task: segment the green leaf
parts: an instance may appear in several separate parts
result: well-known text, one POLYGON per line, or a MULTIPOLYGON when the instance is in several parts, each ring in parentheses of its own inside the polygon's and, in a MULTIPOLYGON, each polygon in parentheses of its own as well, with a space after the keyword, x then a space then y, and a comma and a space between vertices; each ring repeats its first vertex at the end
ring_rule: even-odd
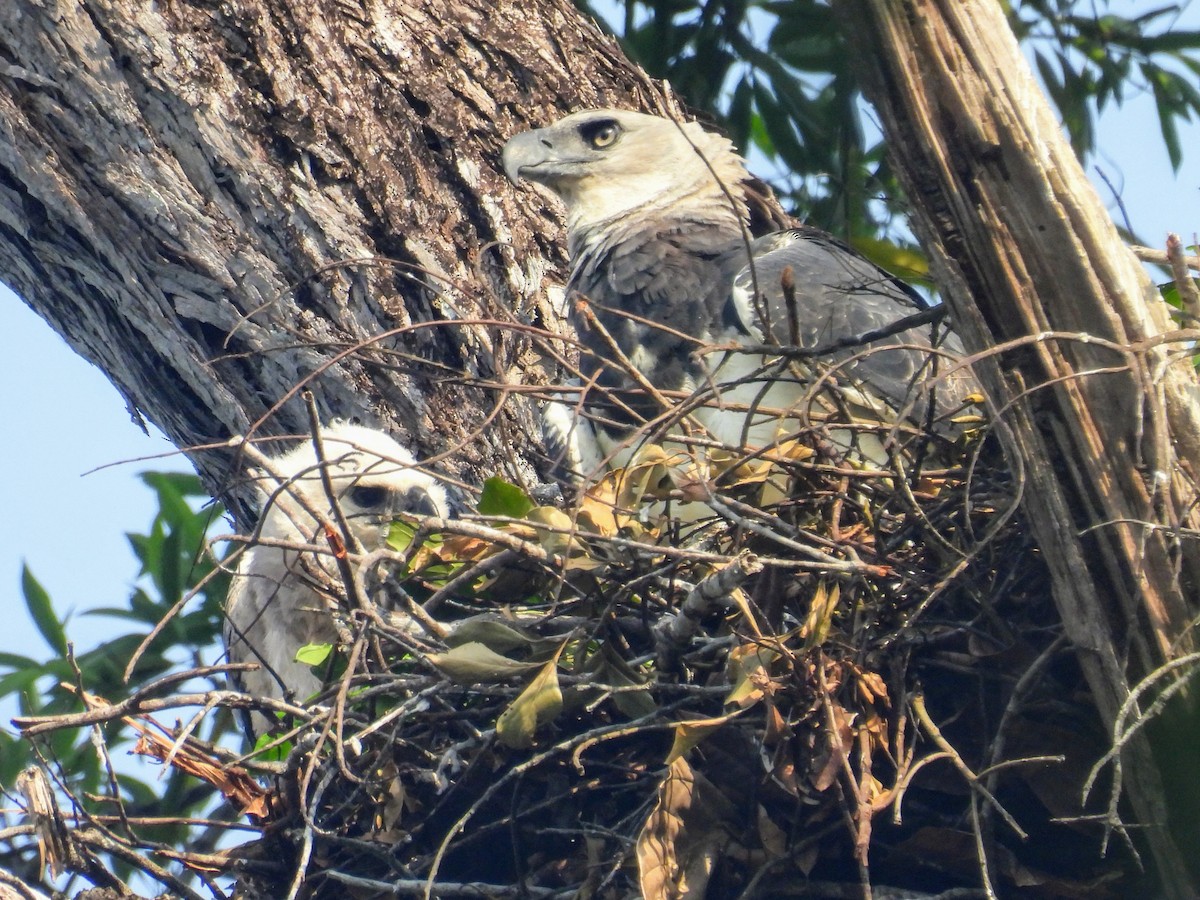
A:
POLYGON ((0 678, 0 698, 15 693, 22 696, 32 691, 38 680, 48 674, 39 667, 29 669, 16 670, 0 678))
POLYGON ((868 237, 855 237, 851 242, 854 249, 887 271, 895 274, 906 283, 916 281, 924 285, 932 286, 927 259, 918 247, 901 246, 894 242, 868 237))
POLYGON ((535 505, 531 498, 520 488, 497 477, 491 477, 485 481, 477 509, 481 515, 503 517, 518 519, 523 518, 535 505))
POLYGON ((321 666, 328 660, 334 645, 330 643, 321 643, 319 644, 305 644, 296 651, 295 661, 308 666, 321 666))
POLYGON ((560 643, 558 639, 532 637, 517 627, 498 620, 487 614, 466 619, 454 624, 446 638, 447 644, 452 647, 470 643, 477 643, 501 654, 515 650, 530 653, 539 654, 550 651, 560 643))
POLYGON ((407 550, 415 536, 417 527, 414 523, 402 520, 393 520, 389 527, 386 542, 391 549, 400 552, 407 550))
POLYGON ((40 663, 34 659, 16 654, 4 652, 0 652, 0 667, 6 667, 16 671, 32 668, 39 667, 40 663))
POLYGON ((266 749, 278 739, 274 735, 267 733, 257 737, 252 755, 255 759, 272 762, 282 762, 286 760, 292 749, 292 743, 288 741, 266 749))
POLYGON ((631 719, 653 714, 658 707, 642 674, 631 667, 625 659, 606 642, 598 651, 590 656, 583 667, 595 683, 618 687, 644 687, 646 690, 618 691, 612 694, 612 701, 622 714, 631 719))
POLYGON ((185 491, 195 482, 195 477, 176 473, 145 472, 141 474, 142 480, 157 492, 159 503, 159 515, 169 524, 176 527, 192 518, 195 514, 185 500, 185 491))
MULTIPOLYGON (((402 552, 408 549, 416 535, 419 526, 413 521, 401 519, 394 519, 390 524, 386 541, 391 549, 402 552)), ((430 547, 436 547, 442 544, 445 537, 440 533, 426 534, 423 546, 430 547)))
POLYGON ((22 588, 27 608, 34 623, 43 637, 54 651, 63 658, 67 655, 67 638, 62 624, 55 613, 50 597, 46 591, 33 575, 28 566, 23 564, 22 569, 22 588))
POLYGON ((428 654, 427 660, 457 683, 464 684, 486 683, 502 681, 537 667, 541 663, 521 662, 510 659, 477 642, 472 641, 455 647, 445 653, 428 654))
POLYGON ((170 527, 163 541, 159 568, 154 578, 166 605, 172 605, 178 601, 182 595, 184 574, 182 570, 184 561, 181 557, 184 550, 181 533, 177 527, 170 527))
POLYGON ((1168 85, 1165 79, 1151 77, 1151 84, 1160 122, 1160 129, 1170 162, 1173 170, 1177 171, 1182 161, 1182 151, 1175 117, 1178 111, 1176 103, 1172 99, 1168 91, 1168 85))

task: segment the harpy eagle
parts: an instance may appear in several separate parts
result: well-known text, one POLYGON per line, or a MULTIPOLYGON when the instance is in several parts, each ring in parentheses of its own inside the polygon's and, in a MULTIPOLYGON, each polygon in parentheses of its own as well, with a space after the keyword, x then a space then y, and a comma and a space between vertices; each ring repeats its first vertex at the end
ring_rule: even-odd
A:
POLYGON ((568 463, 592 473, 597 465, 628 463, 641 439, 670 416, 640 381, 676 399, 693 394, 690 421, 725 446, 761 448, 790 436, 820 438, 868 463, 884 465, 908 436, 924 427, 935 434, 956 434, 951 418, 976 388, 972 374, 962 370, 934 379, 963 349, 943 327, 937 351, 928 323, 865 343, 867 337, 929 309, 921 297, 829 235, 807 227, 753 238, 748 234, 747 168, 729 140, 691 124, 624 110, 600 109, 574 113, 545 128, 516 134, 503 147, 502 166, 514 184, 525 178, 548 187, 565 203, 571 272, 566 295, 588 305, 602 329, 576 315, 574 321, 584 348, 580 365, 584 398, 547 405, 548 444, 564 431, 568 463), (831 350, 820 359, 787 359, 764 344, 831 350))
MULTIPOLYGON (((310 667, 295 660, 297 650, 307 644, 336 643, 337 637, 327 592, 321 585, 323 578, 340 581, 322 526, 305 505, 337 526, 313 443, 308 439, 287 454, 271 461, 271 473, 257 472, 262 508, 256 543, 242 552, 227 597, 224 635, 229 662, 256 662, 260 668, 239 674, 240 689, 254 696, 303 702, 323 686, 310 667)), ((321 430, 324 463, 339 507, 351 531, 366 553, 384 545, 390 523, 399 514, 445 515, 448 507, 445 490, 430 475, 418 470, 411 454, 387 434, 364 426, 335 422, 321 430)), ((270 720, 256 712, 246 724, 250 736, 268 731, 270 720)))

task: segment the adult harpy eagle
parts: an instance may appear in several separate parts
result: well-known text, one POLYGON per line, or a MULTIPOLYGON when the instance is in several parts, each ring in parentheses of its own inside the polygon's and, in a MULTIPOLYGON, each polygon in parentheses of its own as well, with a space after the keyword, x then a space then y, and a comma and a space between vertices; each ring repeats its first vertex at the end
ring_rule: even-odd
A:
POLYGON ((920 387, 962 349, 952 334, 933 352, 930 326, 915 327, 865 344, 864 338, 926 309, 926 304, 887 273, 815 228, 784 231, 754 240, 749 236, 745 164, 728 140, 700 127, 631 111, 600 109, 573 113, 550 126, 514 135, 503 148, 502 166, 514 183, 523 178, 548 186, 566 205, 571 272, 567 298, 584 299, 603 329, 575 320, 584 348, 580 367, 587 393, 581 404, 591 424, 564 420, 565 405, 548 407, 548 425, 573 431, 575 451, 568 459, 588 472, 602 455, 610 465, 627 462, 644 431, 637 430, 663 413, 660 402, 639 386, 631 365, 659 392, 708 392, 710 398, 690 414, 713 439, 730 446, 763 447, 783 437, 818 428, 842 450, 883 466, 906 426, 931 424, 934 433, 953 433, 949 417, 976 388, 967 371, 939 379, 933 393, 920 387), (842 347, 819 360, 781 361, 774 352, 712 352, 714 347, 758 347, 771 343, 811 349, 842 347), (838 422, 837 430, 821 426, 822 421, 838 422))
MULTIPOLYGON (((314 512, 333 522, 335 518, 320 472, 324 465, 346 524, 366 553, 383 547, 391 521, 399 514, 446 515, 448 505, 445 491, 430 475, 418 470, 411 454, 387 434, 364 426, 335 422, 320 431, 325 462, 320 464, 312 440, 306 440, 289 453, 271 461, 270 472, 256 472, 263 506, 257 540, 241 554, 226 602, 225 642, 230 662, 257 662, 259 669, 240 673, 238 688, 254 696, 303 702, 323 686, 310 667, 295 660, 297 649, 307 644, 337 643, 337 634, 330 607, 333 601, 321 581, 341 581, 322 527, 314 512)), ((257 712, 245 724, 251 737, 266 731, 271 721, 257 712)))

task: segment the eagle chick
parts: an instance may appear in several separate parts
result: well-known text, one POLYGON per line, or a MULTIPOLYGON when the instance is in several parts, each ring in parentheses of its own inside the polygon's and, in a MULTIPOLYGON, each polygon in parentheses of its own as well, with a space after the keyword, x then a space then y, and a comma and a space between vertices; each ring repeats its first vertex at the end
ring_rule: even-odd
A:
MULTIPOLYGON (((259 472, 262 507, 258 540, 241 554, 226 602, 225 644, 230 662, 256 662, 260 668, 239 674, 240 689, 254 696, 303 701, 321 689, 321 682, 310 667, 296 660, 297 649, 307 644, 336 643, 337 637, 327 592, 321 588, 322 576, 339 577, 331 554, 318 549, 329 547, 321 525, 309 508, 332 522, 336 519, 321 476, 321 467, 311 439, 271 462, 270 473, 259 472)), ((447 513, 446 491, 429 475, 418 470, 411 454, 387 434, 367 427, 336 422, 320 430, 326 470, 340 510, 359 545, 367 552, 383 547, 392 518, 405 513, 434 516, 447 513)), ((256 712, 246 726, 251 736, 265 732, 271 721, 256 712)))

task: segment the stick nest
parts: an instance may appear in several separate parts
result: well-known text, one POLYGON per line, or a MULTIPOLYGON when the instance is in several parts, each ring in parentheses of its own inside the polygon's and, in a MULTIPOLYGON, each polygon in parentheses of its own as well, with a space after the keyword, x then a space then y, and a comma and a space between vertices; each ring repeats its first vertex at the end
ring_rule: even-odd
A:
MULTIPOLYGON (((796 440, 752 459, 710 450, 644 447, 635 464, 604 477, 577 503, 539 505, 512 483, 489 481, 475 515, 394 523, 387 548, 354 560, 355 585, 327 584, 345 642, 306 650, 329 685, 319 696, 287 704, 218 690, 204 695, 209 707, 253 708, 279 716, 279 728, 240 761, 175 729, 163 734, 142 725, 140 751, 191 769, 261 833, 222 853, 176 855, 193 872, 234 874, 242 897, 781 897, 887 896, 890 885, 921 897, 950 889, 1022 891, 1022 896, 1120 896, 1136 870, 1126 849, 1101 857, 1101 830, 1082 819, 1080 785, 1105 744, 1073 657, 1063 651, 1042 565, 1016 511, 1019 482, 984 429, 903 449, 888 471, 852 463, 813 440, 796 440), (705 503, 708 516, 684 523, 672 515, 682 502, 705 503)), ((91 721, 139 713, 144 704, 94 705, 91 721)))

